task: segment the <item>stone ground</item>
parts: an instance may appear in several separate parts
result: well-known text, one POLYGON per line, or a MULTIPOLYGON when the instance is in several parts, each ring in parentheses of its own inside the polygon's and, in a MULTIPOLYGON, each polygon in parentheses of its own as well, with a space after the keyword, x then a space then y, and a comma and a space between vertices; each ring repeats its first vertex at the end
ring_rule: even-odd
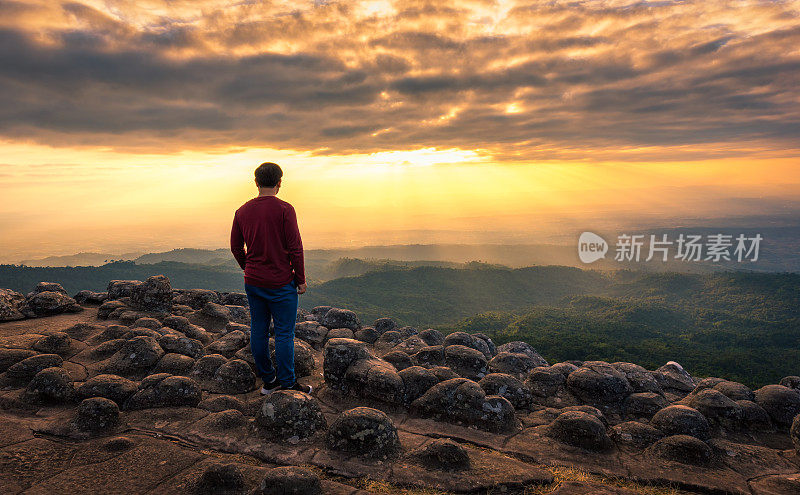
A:
MULTIPOLYGON (((704 467, 648 457, 639 449, 619 446, 596 452, 562 443, 546 434, 547 424, 534 412, 517 411, 521 426, 505 433, 495 433, 410 415, 407 408, 375 400, 341 395, 327 387, 322 375, 322 352, 314 351, 315 371, 300 381, 314 385, 314 394, 329 426, 344 411, 360 405, 383 410, 396 425, 402 449, 400 456, 382 461, 330 450, 325 445, 323 430, 306 439, 267 440, 252 429, 253 418, 263 399, 256 390, 235 395, 245 403, 244 420, 227 422, 217 413, 191 406, 121 410, 119 426, 102 433, 79 433, 69 426, 78 402, 41 404, 25 399, 25 385, 11 385, 0 373, 0 493, 192 493, 200 476, 211 464, 232 463, 240 468, 248 491, 256 488, 269 469, 279 466, 303 466, 319 476, 325 494, 390 493, 555 493, 559 494, 706 493, 763 494, 800 493, 800 460, 786 432, 726 433, 709 440, 714 459, 704 467), (449 438, 466 448, 471 468, 461 471, 440 471, 424 466, 407 454, 440 438, 449 438)), ((100 325, 92 335, 75 335, 61 365, 76 386, 97 373, 98 359, 90 356, 95 336, 115 320, 98 320, 96 305, 85 304, 82 312, 0 323, 0 348, 30 349, 35 339, 85 323, 100 325)), ((203 388, 202 399, 219 396, 203 388)))

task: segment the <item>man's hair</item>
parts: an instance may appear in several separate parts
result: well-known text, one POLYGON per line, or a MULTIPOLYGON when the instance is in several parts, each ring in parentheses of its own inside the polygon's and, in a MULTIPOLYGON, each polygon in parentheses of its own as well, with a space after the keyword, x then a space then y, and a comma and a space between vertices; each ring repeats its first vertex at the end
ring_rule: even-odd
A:
POLYGON ((281 178, 282 176, 282 169, 277 164, 270 162, 265 162, 258 166, 255 171, 255 178, 258 186, 261 187, 268 188, 275 187, 281 178))

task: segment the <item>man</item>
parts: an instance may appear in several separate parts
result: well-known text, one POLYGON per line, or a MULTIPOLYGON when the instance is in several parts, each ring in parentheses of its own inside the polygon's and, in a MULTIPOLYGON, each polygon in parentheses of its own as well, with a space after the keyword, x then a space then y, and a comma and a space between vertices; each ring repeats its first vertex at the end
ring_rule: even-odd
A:
POLYGON ((260 165, 255 171, 255 181, 259 194, 236 210, 231 231, 231 251, 244 272, 245 291, 248 299, 251 317, 250 343, 257 373, 263 382, 260 394, 266 395, 278 389, 293 390, 310 393, 311 387, 297 383, 294 371, 294 331, 299 295, 306 291, 303 250, 294 207, 276 196, 281 185, 282 171, 277 164, 268 162, 260 165), (270 318, 274 321, 275 368, 271 361, 268 346, 268 339, 270 318), (248 247, 245 253, 244 244, 248 247))

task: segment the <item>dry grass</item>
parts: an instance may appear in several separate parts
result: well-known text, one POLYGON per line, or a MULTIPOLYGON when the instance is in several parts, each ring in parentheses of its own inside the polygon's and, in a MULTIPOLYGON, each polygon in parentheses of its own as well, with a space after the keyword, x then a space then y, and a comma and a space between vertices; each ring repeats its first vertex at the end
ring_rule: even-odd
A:
POLYGON ((609 486, 624 488, 645 495, 683 495, 689 493, 672 486, 657 485, 633 481, 621 478, 597 475, 580 468, 557 466, 540 466, 552 472, 554 479, 553 483, 547 485, 527 487, 524 495, 543 495, 551 493, 560 487, 563 482, 572 481, 586 482, 609 486))
POLYGON ((361 478, 348 484, 357 488, 373 493, 388 495, 447 495, 448 492, 430 489, 408 488, 402 488, 385 481, 378 481, 365 478, 361 478))

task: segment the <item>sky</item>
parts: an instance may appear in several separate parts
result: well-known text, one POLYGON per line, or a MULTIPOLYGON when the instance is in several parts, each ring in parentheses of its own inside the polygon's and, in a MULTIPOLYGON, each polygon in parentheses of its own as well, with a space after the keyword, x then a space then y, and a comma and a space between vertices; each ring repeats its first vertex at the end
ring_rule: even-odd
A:
POLYGON ((445 2, 403 1, 325 2, 104 0, 100 1, 0 0, 0 262, 87 251, 116 253, 227 245, 233 211, 256 194, 252 172, 261 161, 279 162, 285 173, 280 196, 295 205, 305 246, 311 248, 430 242, 523 243, 551 241, 580 230, 645 225, 669 226, 728 221, 735 218, 799 218, 800 193, 800 1, 467 1, 445 2))

